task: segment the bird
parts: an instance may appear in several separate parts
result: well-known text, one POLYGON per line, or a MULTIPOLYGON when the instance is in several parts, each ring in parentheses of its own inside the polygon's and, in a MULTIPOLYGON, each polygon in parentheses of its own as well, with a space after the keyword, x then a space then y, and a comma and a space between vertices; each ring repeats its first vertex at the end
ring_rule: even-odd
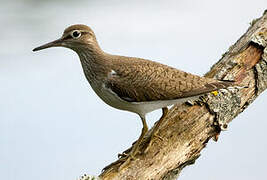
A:
MULTIPOLYGON (((131 149, 122 159, 121 167, 125 167, 130 161, 134 159, 139 152, 139 147, 149 129, 146 122, 146 114, 158 109, 162 109, 162 115, 149 137, 156 137, 157 131, 167 114, 169 106, 183 103, 189 100, 194 100, 208 93, 234 86, 236 81, 226 80, 220 80, 198 76, 157 62, 141 58, 109 54, 103 51, 99 45, 95 34, 91 28, 86 25, 80 24, 72 25, 65 29, 62 36, 58 39, 33 49, 33 51, 37 51, 48 48, 55 47, 63 47, 68 48, 74 51, 78 54, 84 74, 87 80, 96 94, 107 104, 117 109, 123 110, 135 113, 139 115, 143 126, 140 136, 131 149)), ((150 147, 152 141, 150 141, 147 147, 150 147)))

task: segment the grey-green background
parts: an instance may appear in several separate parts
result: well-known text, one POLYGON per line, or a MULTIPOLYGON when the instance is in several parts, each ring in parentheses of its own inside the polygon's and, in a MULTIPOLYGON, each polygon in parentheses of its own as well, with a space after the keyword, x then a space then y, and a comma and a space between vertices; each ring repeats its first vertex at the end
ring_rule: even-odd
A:
MULTIPOLYGON (((139 136, 141 129, 141 122, 138 116, 134 114, 114 109, 104 104, 94 93, 85 79, 80 64, 78 57, 74 52, 61 48, 55 48, 33 53, 33 48, 44 43, 58 38, 66 27, 72 24, 83 23, 91 26, 94 30, 101 46, 104 50, 110 53, 147 58, 193 73, 201 75, 208 71, 211 65, 215 63, 228 48, 232 44, 245 32, 253 18, 259 17, 267 7, 267 0, 246 1, 242 0, 226 0, 222 1, 206 0, 199 1, 195 0, 166 1, 160 0, 143 1, 117 0, 43 1, 26 0, 22 1, 6 1, 0 0, 0 22, 1 26, 0 47, 0 179, 7 180, 73 180, 84 173, 98 174, 104 166, 116 159, 117 153, 122 152, 139 136)), ((181 175, 181 180, 189 180, 200 179, 211 180, 240 179, 245 180, 258 179, 266 179, 267 168, 266 115, 267 97, 265 92, 239 116, 230 125, 228 131, 222 133, 218 143, 210 142, 195 165, 185 168, 181 175)), ((159 118, 161 111, 156 111, 147 116, 150 126, 159 118)))

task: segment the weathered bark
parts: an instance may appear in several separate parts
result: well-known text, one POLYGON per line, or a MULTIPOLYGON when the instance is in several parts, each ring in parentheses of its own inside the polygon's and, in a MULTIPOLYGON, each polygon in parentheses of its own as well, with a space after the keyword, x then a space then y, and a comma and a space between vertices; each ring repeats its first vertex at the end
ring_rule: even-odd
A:
MULTIPOLYGON (((267 15, 266 11, 262 17, 252 22, 251 26, 248 30, 223 56, 211 69, 205 76, 218 79, 231 80, 235 80, 249 87, 241 89, 232 89, 225 91, 219 91, 218 94, 210 94, 206 96, 200 102, 191 104, 189 103, 174 106, 169 112, 165 120, 160 127, 158 135, 165 139, 163 141, 156 138, 147 153, 143 154, 139 154, 135 160, 131 161, 129 165, 124 169, 118 172, 117 170, 119 163, 114 163, 102 172, 100 176, 102 180, 111 180, 132 179, 136 180, 161 179, 167 180, 176 179, 183 168, 188 165, 193 164, 200 155, 201 150, 205 147, 206 143, 212 138, 217 139, 221 130, 226 129, 229 122, 246 108, 262 92, 266 89, 267 85, 267 15)), ((141 147, 147 142, 145 139, 141 147)))

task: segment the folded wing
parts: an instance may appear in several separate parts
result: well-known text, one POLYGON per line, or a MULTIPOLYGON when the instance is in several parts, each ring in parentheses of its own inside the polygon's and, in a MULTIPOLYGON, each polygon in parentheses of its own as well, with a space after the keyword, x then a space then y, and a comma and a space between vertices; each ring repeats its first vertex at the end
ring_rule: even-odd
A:
POLYGON ((231 81, 219 81, 214 79, 206 78, 195 75, 181 71, 171 67, 154 62, 150 61, 145 61, 141 59, 135 59, 131 60, 125 61, 119 65, 114 65, 112 68, 114 72, 110 75, 105 86, 118 95, 122 99, 129 102, 143 102, 147 101, 168 100, 176 99, 200 95, 220 89, 226 88, 233 85, 235 83, 231 81), (138 61, 138 63, 134 62, 138 61))

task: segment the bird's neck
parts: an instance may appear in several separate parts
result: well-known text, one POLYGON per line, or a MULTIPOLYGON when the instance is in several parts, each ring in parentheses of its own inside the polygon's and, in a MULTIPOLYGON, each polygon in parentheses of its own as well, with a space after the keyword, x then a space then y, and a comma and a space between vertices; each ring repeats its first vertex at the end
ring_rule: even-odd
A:
POLYGON ((101 50, 99 46, 97 45, 98 46, 94 46, 94 48, 88 47, 79 48, 79 50, 75 50, 79 56, 83 69, 85 75, 90 84, 104 81, 105 78, 108 71, 108 67, 109 61, 107 56, 108 56, 105 52, 101 50))

